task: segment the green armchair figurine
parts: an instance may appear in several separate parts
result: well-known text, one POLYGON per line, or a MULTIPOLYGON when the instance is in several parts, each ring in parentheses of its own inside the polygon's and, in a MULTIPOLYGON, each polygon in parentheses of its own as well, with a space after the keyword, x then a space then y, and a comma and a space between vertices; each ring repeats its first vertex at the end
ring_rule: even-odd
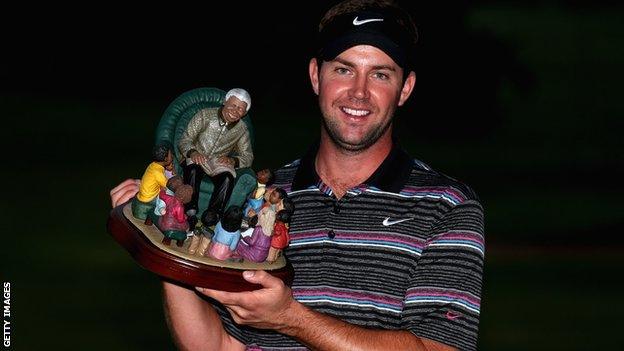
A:
MULTIPOLYGON (((178 144, 190 121, 197 112, 205 108, 218 107, 223 104, 226 92, 216 88, 198 88, 182 94, 171 103, 165 111, 160 121, 156 131, 155 144, 163 143, 169 143, 174 151, 174 166, 177 174, 182 175, 183 170, 180 163, 184 157, 178 149, 178 144)), ((254 171, 250 168, 237 168, 236 173, 235 184, 228 202, 223 211, 232 205, 242 206, 251 192, 255 189, 257 183, 254 171)), ((203 213, 208 206, 214 187, 209 177, 204 177, 200 187, 198 206, 198 215, 203 213)), ((249 131, 252 147, 254 144, 253 127, 248 113, 240 120, 246 124, 249 131)))

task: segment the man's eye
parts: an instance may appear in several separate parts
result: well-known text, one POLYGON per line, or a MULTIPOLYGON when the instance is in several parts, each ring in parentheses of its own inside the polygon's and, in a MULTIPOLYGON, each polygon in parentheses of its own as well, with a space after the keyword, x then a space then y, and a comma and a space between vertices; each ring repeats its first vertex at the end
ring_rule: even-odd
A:
POLYGON ((341 74, 345 74, 349 73, 349 70, 343 67, 338 67, 335 69, 336 73, 343 75, 341 74))
POLYGON ((381 80, 388 80, 389 78, 389 76, 387 74, 379 72, 378 72, 374 74, 374 77, 381 80))

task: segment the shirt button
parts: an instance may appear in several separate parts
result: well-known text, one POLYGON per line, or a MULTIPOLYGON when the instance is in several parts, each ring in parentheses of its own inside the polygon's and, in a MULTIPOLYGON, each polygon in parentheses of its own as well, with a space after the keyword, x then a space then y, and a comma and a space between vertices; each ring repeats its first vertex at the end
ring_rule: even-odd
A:
POLYGON ((328 235, 329 238, 332 239, 335 237, 335 232, 333 230, 329 230, 327 235, 328 235))

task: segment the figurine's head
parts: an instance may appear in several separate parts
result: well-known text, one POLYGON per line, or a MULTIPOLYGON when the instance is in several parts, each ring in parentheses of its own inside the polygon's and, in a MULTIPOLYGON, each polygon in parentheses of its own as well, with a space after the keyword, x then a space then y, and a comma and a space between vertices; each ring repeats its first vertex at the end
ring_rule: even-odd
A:
POLYGON ((174 192, 176 191, 179 186, 183 185, 183 180, 181 176, 177 175, 175 175, 168 180, 166 185, 168 189, 169 189, 174 192))
POLYGON ((243 209, 238 206, 230 206, 225 212, 221 220, 221 225, 223 229, 229 232, 234 232, 240 229, 242 221, 243 215, 243 209))
POLYGON ((190 202, 192 197, 193 192, 193 188, 189 185, 183 184, 179 186, 178 186, 176 190, 175 189, 175 194, 174 196, 184 204, 186 204, 190 202))
POLYGON ((276 204, 280 201, 287 197, 287 195, 286 191, 281 188, 277 187, 279 188, 274 188, 269 197, 269 202, 272 204, 276 204))
POLYGON ((273 173, 270 169, 266 168, 259 171, 257 171, 256 176, 257 180, 259 183, 267 185, 273 182, 274 178, 274 174, 273 173))
POLYGON ((222 118, 228 123, 234 123, 241 119, 248 111, 251 105, 251 99, 249 94, 246 90, 238 88, 229 90, 225 97, 224 105, 221 110, 222 118))
POLYGON ((293 214, 285 209, 278 211, 276 215, 276 220, 285 224, 289 223, 292 215, 293 214))
POLYGON ((173 160, 173 155, 170 146, 166 143, 160 143, 155 145, 152 151, 152 158, 153 162, 156 162, 166 167, 172 164, 173 160))

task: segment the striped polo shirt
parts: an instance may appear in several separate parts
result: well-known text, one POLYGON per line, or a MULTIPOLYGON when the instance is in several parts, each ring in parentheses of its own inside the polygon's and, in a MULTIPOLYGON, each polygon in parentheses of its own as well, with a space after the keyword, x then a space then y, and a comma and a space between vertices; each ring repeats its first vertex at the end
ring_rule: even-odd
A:
MULTIPOLYGON (((292 290, 295 299, 315 310, 363 327, 410 331, 414 334, 465 350, 476 350, 484 253, 483 211, 473 191, 465 185, 433 170, 422 162, 412 159, 396 144, 381 165, 367 181, 351 189, 340 199, 336 198, 329 187, 320 180, 314 165, 317 148, 313 148, 302 158, 277 171, 275 185, 285 189, 295 204, 290 230, 291 241, 284 253, 293 266, 295 274, 292 290)), ((224 309, 217 306, 228 332, 253 350, 306 350, 304 346, 290 338, 275 332, 236 325, 224 309)))

